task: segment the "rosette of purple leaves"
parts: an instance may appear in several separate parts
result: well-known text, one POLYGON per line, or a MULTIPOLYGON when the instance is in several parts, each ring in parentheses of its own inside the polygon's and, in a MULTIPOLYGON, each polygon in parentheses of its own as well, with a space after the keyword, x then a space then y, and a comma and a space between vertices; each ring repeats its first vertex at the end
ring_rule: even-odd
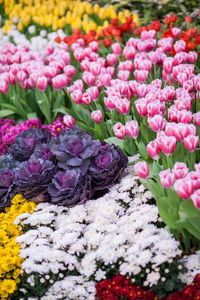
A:
POLYGON ((33 154, 32 152, 31 158, 47 160, 51 160, 55 163, 56 162, 56 158, 55 157, 51 151, 50 148, 50 144, 48 143, 41 143, 43 144, 38 144, 35 148, 33 154))
POLYGON ((91 159, 97 155, 99 151, 101 143, 93 139, 92 136, 77 126, 75 126, 70 129, 62 131, 58 137, 52 139, 51 146, 51 152, 55 155, 58 162, 58 166, 62 169, 69 170, 67 169, 79 167, 83 175, 87 172, 91 159))
POLYGON ((41 143, 49 143, 51 138, 51 135, 48 129, 40 128, 31 129, 33 128, 26 130, 17 136, 16 138, 8 150, 8 154, 12 155, 14 159, 21 162, 24 161, 28 160, 32 154, 36 146, 37 145, 41 143))
POLYGON ((34 159, 29 159, 28 161, 21 163, 19 167, 16 171, 15 180, 16 188, 16 192, 21 194, 28 200, 38 196, 42 193, 46 193, 46 191, 51 180, 56 171, 56 167, 55 165, 52 161, 39 159, 36 159, 32 158, 34 159))
POLYGON ((63 171, 58 172, 54 177, 52 180, 52 183, 48 186, 48 191, 51 197, 50 203, 57 204, 67 206, 72 206, 76 204, 81 204, 85 202, 92 197, 93 193, 91 186, 91 177, 88 175, 82 175, 82 173, 80 169, 76 168, 75 169, 71 169, 63 171))
POLYGON ((15 178, 15 174, 13 170, 3 169, 1 170, 0 171, 0 199, 1 197, 0 204, 0 208, 3 208, 9 205, 10 203, 10 201, 13 195, 14 182, 15 178))
POLYGON ((102 143, 98 155, 94 157, 91 161, 91 163, 89 169, 89 173, 92 178, 92 188, 96 191, 100 191, 108 189, 114 184, 116 183, 122 174, 127 165, 128 161, 127 157, 126 157, 122 151, 122 150, 118 149, 113 145, 105 144, 107 143, 102 143))

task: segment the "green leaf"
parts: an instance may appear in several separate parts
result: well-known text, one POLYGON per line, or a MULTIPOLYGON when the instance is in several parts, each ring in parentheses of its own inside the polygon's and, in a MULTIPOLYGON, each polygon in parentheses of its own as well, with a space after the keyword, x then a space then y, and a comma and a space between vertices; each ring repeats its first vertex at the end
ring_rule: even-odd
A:
POLYGON ((122 150, 123 148, 123 143, 124 141, 119 139, 115 137, 112 137, 105 139, 105 142, 109 144, 113 144, 120 147, 122 150))
POLYGON ((33 112, 34 113, 28 113, 27 116, 28 121, 29 120, 38 118, 37 114, 33 112))
POLYGON ((4 110, 0 110, 0 117, 3 118, 11 115, 15 113, 16 112, 11 111, 13 110, 6 109, 2 109, 4 110))

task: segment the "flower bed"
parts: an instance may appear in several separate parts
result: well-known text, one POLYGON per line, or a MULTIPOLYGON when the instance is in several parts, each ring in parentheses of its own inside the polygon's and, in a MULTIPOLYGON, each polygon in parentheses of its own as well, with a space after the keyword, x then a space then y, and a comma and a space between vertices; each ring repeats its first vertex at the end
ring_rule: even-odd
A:
POLYGON ((200 79, 199 74, 199 30, 198 19, 184 18, 171 13, 162 20, 149 21, 139 28, 138 16, 127 11, 119 12, 113 6, 103 7, 85 2, 70 3, 61 1, 55 9, 52 1, 45 7, 43 1, 29 6, 24 2, 10 4, 5 2, 2 22, 4 26, 0 32, 0 206, 0 252, 2 256, 0 267, 0 298, 4 300, 64 300, 87 299, 91 300, 146 299, 159 300, 200 299, 200 171, 199 138, 200 117, 199 106, 200 79), (35 8, 40 8, 42 19, 35 14, 35 8), (19 20, 13 19, 18 11, 19 20))

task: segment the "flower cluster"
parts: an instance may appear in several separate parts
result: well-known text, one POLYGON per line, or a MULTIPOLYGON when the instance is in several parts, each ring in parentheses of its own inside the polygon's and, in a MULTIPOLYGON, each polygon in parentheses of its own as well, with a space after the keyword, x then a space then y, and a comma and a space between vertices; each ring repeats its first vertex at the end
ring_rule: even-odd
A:
MULTIPOLYGON (((21 246, 21 255, 24 259, 22 266, 24 275, 26 279, 20 287, 26 296, 28 290, 36 297, 38 288, 34 292, 32 286, 39 285, 45 294, 45 288, 50 282, 58 280, 63 277, 63 281, 52 286, 46 293, 46 299, 53 297, 57 287, 58 289, 68 281, 66 291, 69 291, 69 295, 74 295, 75 299, 80 292, 80 299, 86 299, 91 292, 94 298, 94 286, 91 282, 98 282, 115 274, 121 274, 135 280, 136 284, 156 289, 157 283, 160 287, 160 293, 165 294, 170 282, 172 292, 180 282, 177 278, 182 266, 177 261, 181 253, 178 247, 179 243, 175 241, 169 232, 159 226, 159 219, 157 207, 152 204, 148 204, 152 196, 142 185, 138 185, 138 181, 136 177, 129 175, 122 179, 120 183, 113 186, 107 194, 95 200, 88 201, 85 205, 81 205, 70 208, 59 206, 59 207, 45 203, 38 204, 33 214, 29 215, 23 214, 17 217, 15 222, 26 229, 25 233, 16 239, 21 246), (82 282, 82 290, 79 285, 73 285, 76 280, 82 282), (88 290, 91 285, 92 291, 88 290), (37 283, 35 277, 37 273, 37 283)), ((64 292, 62 287, 58 292, 58 300, 64 292)))
POLYGON ((72 117, 65 116, 63 119, 63 117, 59 117, 52 123, 48 125, 42 125, 39 119, 33 119, 24 121, 18 124, 12 119, 0 119, 0 155, 2 155, 6 153, 9 147, 13 142, 18 135, 24 131, 25 131, 32 128, 47 128, 50 132, 52 136, 57 136, 60 132, 61 131, 65 129, 69 129, 71 126, 75 124, 75 119, 74 121, 72 117))
MULTIPOLYGON (((3 0, 4 7, 7 18, 3 27, 3 32, 6 33, 14 27, 21 31, 28 28, 27 33, 31 35, 35 33, 38 26, 47 29, 50 27, 54 31, 62 28, 70 31, 68 27, 71 29, 78 29, 82 28, 86 34, 93 30, 97 31, 97 33, 102 32, 102 30, 108 26, 108 19, 117 18, 123 23, 126 17, 129 17, 131 14, 129 10, 122 11, 118 14, 113 5, 109 5, 106 7, 101 7, 97 4, 93 5, 87 1, 57 1, 48 0, 48 2, 43 0, 38 3, 33 2, 29 3, 25 3, 21 0, 17 4, 12 0, 8 3, 3 0), (37 25, 30 25, 33 23, 37 25)), ((134 13, 135 20, 138 20, 138 16, 134 13)))
POLYGON ((16 195, 12 200, 12 206, 6 209, 4 213, 0 212, 0 298, 5 300, 17 289, 17 285, 20 281, 21 269, 21 265, 23 260, 20 256, 20 245, 16 242, 16 238, 22 233, 19 226, 13 223, 17 216, 25 213, 29 214, 32 213, 36 205, 23 199, 21 195, 16 195))
POLYGON ((132 284, 131 280, 125 278, 124 276, 120 275, 115 275, 112 279, 108 280, 104 280, 97 284, 96 287, 96 299, 109 300, 117 300, 121 298, 119 297, 122 297, 128 300, 146 299, 150 300, 154 300, 158 299, 153 292, 144 291, 138 286, 132 284))
POLYGON ((166 188, 174 187, 175 190, 179 197, 183 198, 184 199, 192 199, 193 202, 196 208, 200 209, 200 163, 196 164, 195 165, 195 171, 189 171, 189 170, 186 164, 182 162, 176 162, 172 170, 168 169, 164 170, 159 173, 161 184, 166 188))
POLYGON ((62 131, 58 137, 52 137, 50 131, 45 128, 41 128, 29 129, 24 131, 16 137, 9 149, 7 155, 1 157, 2 168, 0 171, 0 185, 1 207, 8 206, 12 196, 17 193, 21 193, 26 199, 37 202, 50 201, 51 203, 70 206, 79 203, 83 203, 92 197, 96 197, 100 193, 105 193, 121 176, 127 164, 127 159, 123 152, 114 146, 94 140, 91 135, 88 134, 78 126, 74 126, 70 129, 62 131))

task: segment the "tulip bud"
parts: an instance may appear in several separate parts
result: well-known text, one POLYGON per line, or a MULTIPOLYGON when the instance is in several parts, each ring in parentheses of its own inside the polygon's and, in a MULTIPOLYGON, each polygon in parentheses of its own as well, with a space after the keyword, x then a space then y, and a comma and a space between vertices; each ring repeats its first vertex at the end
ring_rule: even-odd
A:
POLYGON ((119 122, 117 123, 113 126, 113 130, 116 137, 120 139, 124 139, 124 138, 126 134, 125 130, 125 126, 123 125, 121 125, 123 124, 119 122))
POLYGON ((138 122, 134 120, 130 121, 127 121, 126 125, 125 123, 125 127, 126 135, 127 135, 135 139, 136 138, 138 137, 139 133, 139 131, 138 122))
POLYGON ((99 123, 103 120, 103 116, 101 110, 95 110, 97 111, 93 111, 91 114, 91 117, 94 122, 99 123))
POLYGON ((73 126, 74 124, 75 126, 76 121, 75 120, 72 116, 68 115, 66 115, 63 117, 63 121, 65 125, 69 128, 73 126))
POLYGON ((159 145, 156 140, 149 142, 146 148, 149 156, 153 159, 155 160, 159 159, 159 154, 160 150, 159 145))
POLYGON ((200 189, 196 190, 191 196, 191 200, 192 198, 193 204, 194 204, 196 208, 200 209, 200 189))
POLYGON ((62 74, 55 76, 52 80, 52 84, 53 88, 55 88, 57 90, 61 89, 66 87, 66 86, 69 82, 70 81, 68 77, 64 74, 62 74))
POLYGON ((160 172, 159 175, 161 183, 165 188, 169 188, 173 186, 175 179, 175 177, 173 173, 171 173, 170 169, 166 169, 166 170, 160 172))
POLYGON ((161 152, 162 152, 167 156, 171 155, 174 151, 176 147, 176 138, 172 136, 168 137, 169 136, 163 136, 160 147, 161 152))
POLYGON ((176 162, 172 170, 173 175, 174 173, 175 179, 177 179, 184 178, 187 174, 189 170, 190 169, 188 169, 186 164, 182 162, 176 162))
POLYGON ((78 90, 76 90, 71 93, 71 97, 74 103, 75 102, 77 104, 83 103, 82 102, 82 98, 83 96, 82 91, 81 91, 77 89, 78 90))
POLYGON ((134 76, 137 81, 141 82, 145 82, 148 78, 148 76, 149 72, 146 70, 135 70, 134 72, 134 76))
POLYGON ((193 194, 194 190, 194 186, 192 180, 191 180, 184 178, 183 179, 179 179, 175 182, 174 187, 175 190, 179 197, 183 198, 184 199, 189 199, 192 194, 193 194))
POLYGON ((144 161, 139 161, 141 162, 137 162, 134 166, 134 170, 137 176, 143 179, 146 179, 149 175, 150 172, 148 164, 144 161))
POLYGON ((44 91, 46 90, 48 83, 47 77, 43 76, 39 77, 38 76, 37 82, 37 86, 39 90, 44 91))
POLYGON ((199 142, 199 137, 194 135, 188 135, 183 141, 186 149, 190 152, 194 152, 198 146, 199 142))

